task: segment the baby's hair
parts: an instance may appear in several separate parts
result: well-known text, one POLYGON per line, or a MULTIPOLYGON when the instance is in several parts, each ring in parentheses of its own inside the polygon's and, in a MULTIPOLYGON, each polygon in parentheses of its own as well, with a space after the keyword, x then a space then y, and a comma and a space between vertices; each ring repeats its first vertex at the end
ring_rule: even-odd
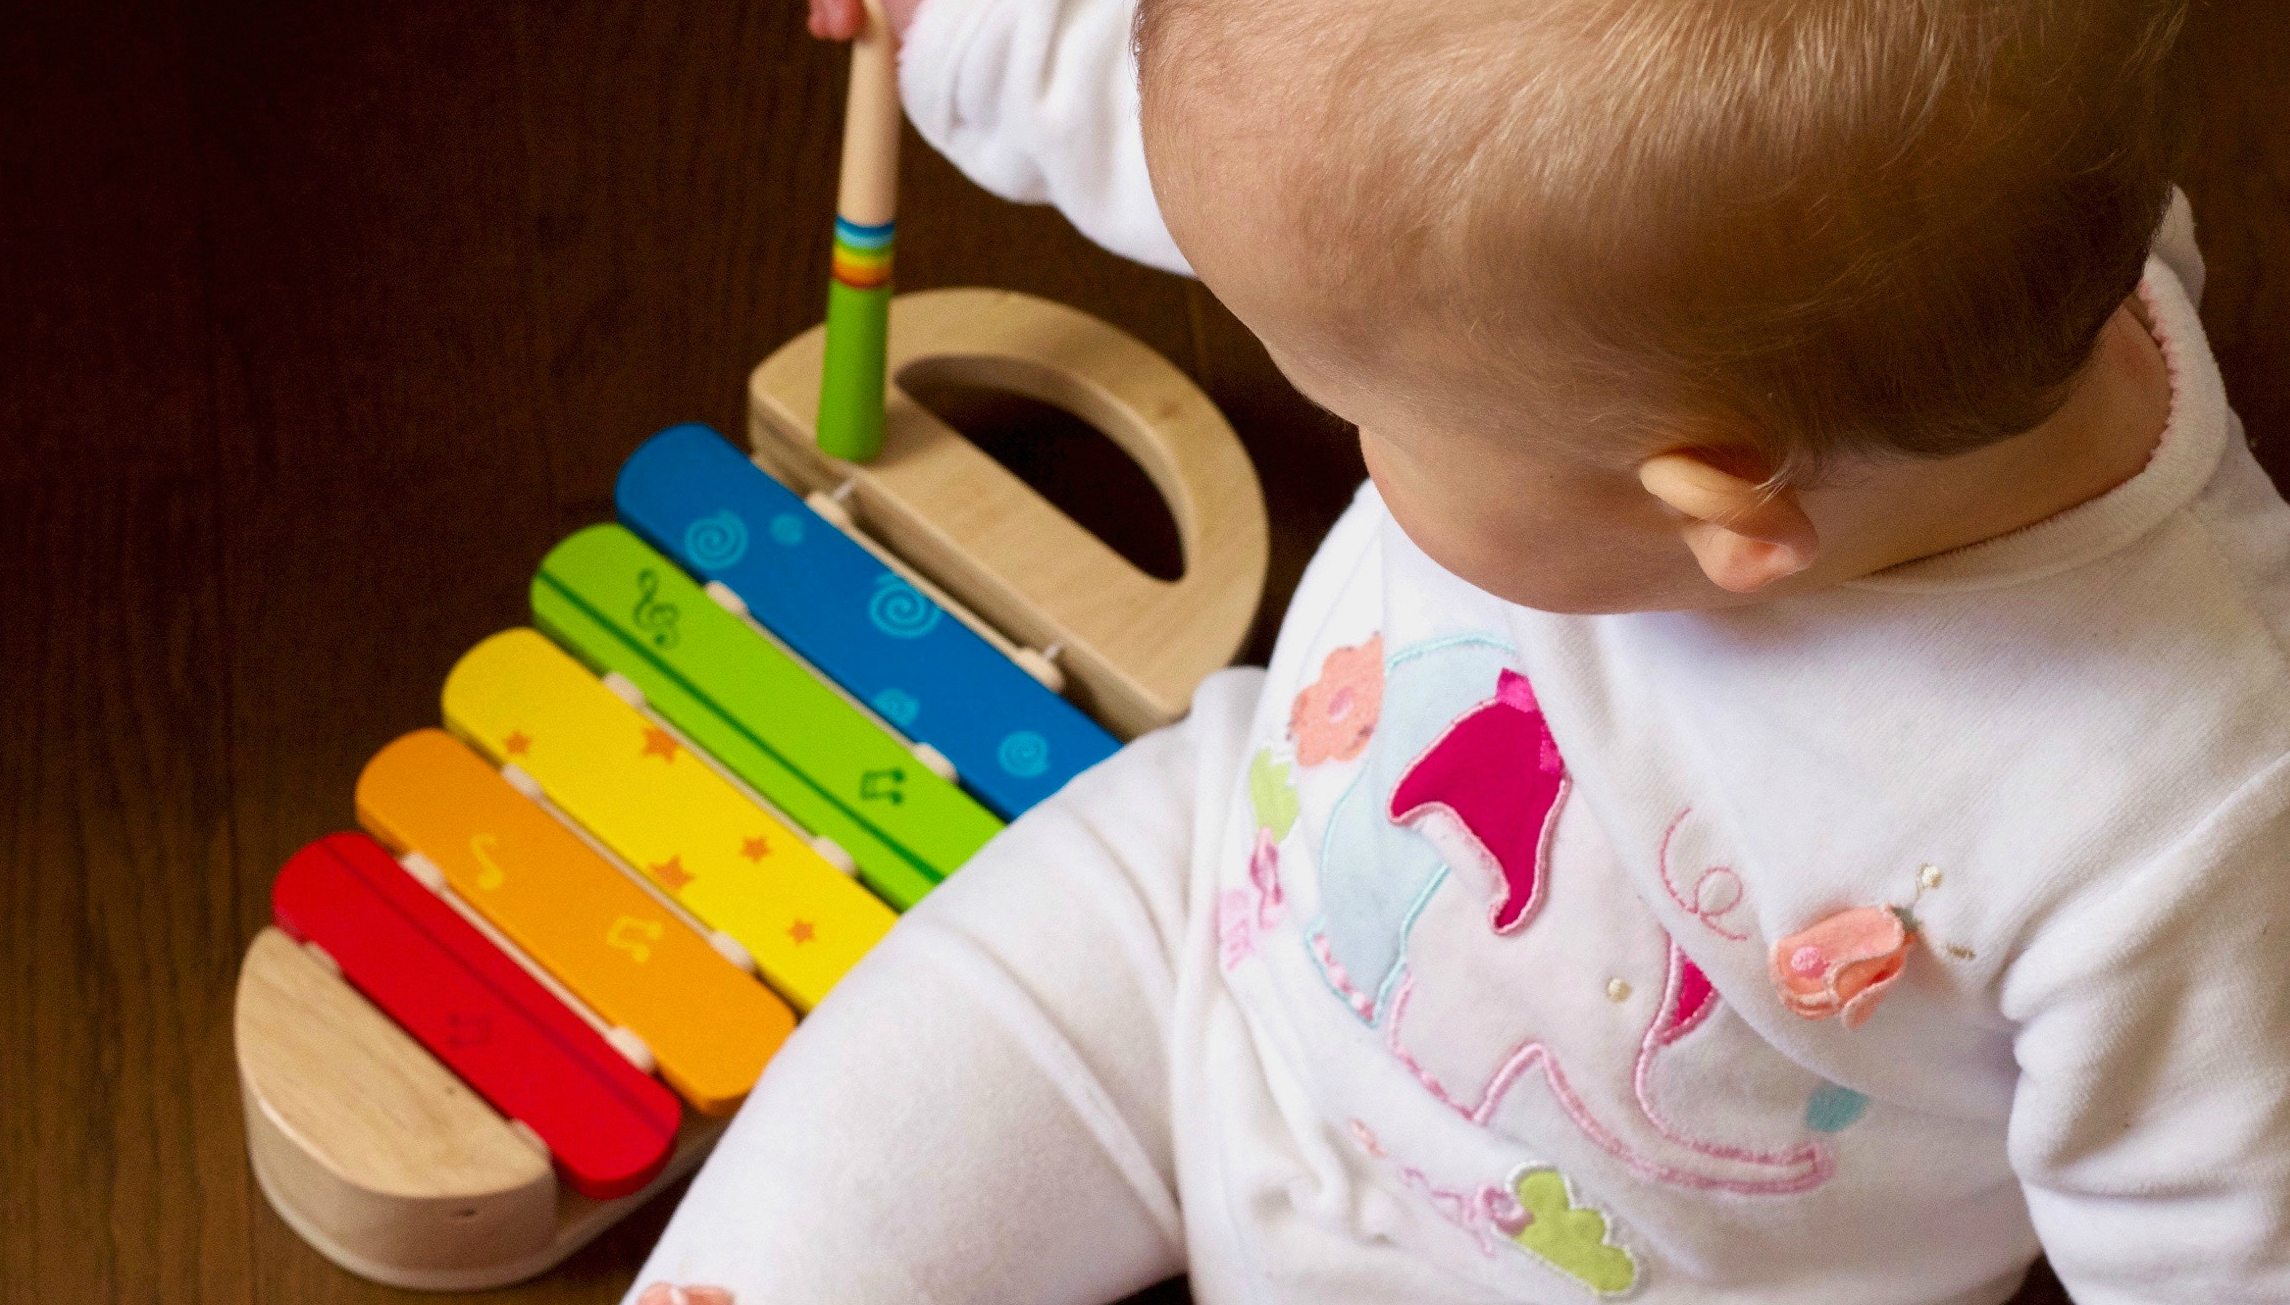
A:
POLYGON ((1805 482, 1840 457, 1955 455, 2029 430, 2058 409, 2114 311, 2134 289, 2169 194, 2176 139, 2161 83, 2187 0, 1464 0, 1448 5, 1302 0, 1141 0, 1136 38, 1148 121, 1169 124, 1198 89, 1296 139, 1264 187, 1315 260, 1316 292, 1351 325, 1340 347, 1372 352, 1389 332, 1380 304, 1437 304, 1459 348, 1594 426, 1677 443, 1754 444, 1776 481, 1805 482))

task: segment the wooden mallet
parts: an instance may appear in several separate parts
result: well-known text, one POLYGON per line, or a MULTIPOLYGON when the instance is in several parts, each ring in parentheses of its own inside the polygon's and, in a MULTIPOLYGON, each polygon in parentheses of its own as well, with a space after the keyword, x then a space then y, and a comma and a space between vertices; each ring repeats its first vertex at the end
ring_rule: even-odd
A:
POLYGON ((861 28, 853 44, 833 246, 817 436, 822 451, 845 460, 866 461, 878 456, 883 443, 885 367, 892 272, 901 112, 896 71, 896 42, 880 0, 865 0, 861 28))

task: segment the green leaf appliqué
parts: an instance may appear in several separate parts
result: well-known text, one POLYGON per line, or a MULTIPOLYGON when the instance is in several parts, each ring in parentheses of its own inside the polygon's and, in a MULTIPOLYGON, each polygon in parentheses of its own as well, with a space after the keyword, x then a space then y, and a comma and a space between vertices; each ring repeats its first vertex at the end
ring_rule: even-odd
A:
POLYGON ((1259 824, 1270 831, 1275 842, 1285 838, 1295 823, 1299 810, 1298 799, 1290 780, 1291 766, 1274 761, 1269 748, 1259 750, 1251 762, 1249 773, 1249 792, 1259 824))
POLYGON ((1607 1219, 1599 1210, 1575 1205, 1564 1177, 1557 1170, 1545 1167, 1524 1167, 1513 1175, 1512 1186, 1518 1202, 1528 1217, 1524 1227, 1509 1236, 1520 1246, 1600 1295, 1613 1295, 1628 1291, 1636 1284, 1636 1262, 1629 1252, 1609 1242, 1607 1219))

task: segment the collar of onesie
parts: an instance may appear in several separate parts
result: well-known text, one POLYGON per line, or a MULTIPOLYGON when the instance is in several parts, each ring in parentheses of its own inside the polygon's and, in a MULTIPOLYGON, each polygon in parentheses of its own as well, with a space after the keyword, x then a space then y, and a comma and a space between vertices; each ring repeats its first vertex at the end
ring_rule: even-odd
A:
POLYGON ((2172 381, 2170 416, 2157 448, 2142 472, 2097 498, 2019 530, 1966 547, 1892 567, 1842 587, 1911 593, 1996 588, 2044 578, 2109 555, 2154 530, 2195 498, 2212 477, 2225 450, 2231 422, 2222 383, 2194 303, 2175 273, 2159 259, 2150 258, 2139 290, 2172 381))

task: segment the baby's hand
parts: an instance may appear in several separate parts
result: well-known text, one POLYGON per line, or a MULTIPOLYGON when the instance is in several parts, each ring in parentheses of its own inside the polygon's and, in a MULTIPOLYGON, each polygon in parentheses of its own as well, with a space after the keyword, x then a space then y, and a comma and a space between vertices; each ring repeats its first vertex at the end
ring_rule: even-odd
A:
MULTIPOLYGON (((857 36, 862 24, 862 0, 809 0, 808 28, 811 34, 822 39, 848 40, 857 36)), ((904 37, 922 0, 883 0, 883 9, 895 35, 904 37)))
POLYGON ((638 1305, 733 1305, 733 1296, 727 1289, 711 1286, 678 1286, 662 1283, 655 1283, 645 1289, 639 1298, 638 1305))

